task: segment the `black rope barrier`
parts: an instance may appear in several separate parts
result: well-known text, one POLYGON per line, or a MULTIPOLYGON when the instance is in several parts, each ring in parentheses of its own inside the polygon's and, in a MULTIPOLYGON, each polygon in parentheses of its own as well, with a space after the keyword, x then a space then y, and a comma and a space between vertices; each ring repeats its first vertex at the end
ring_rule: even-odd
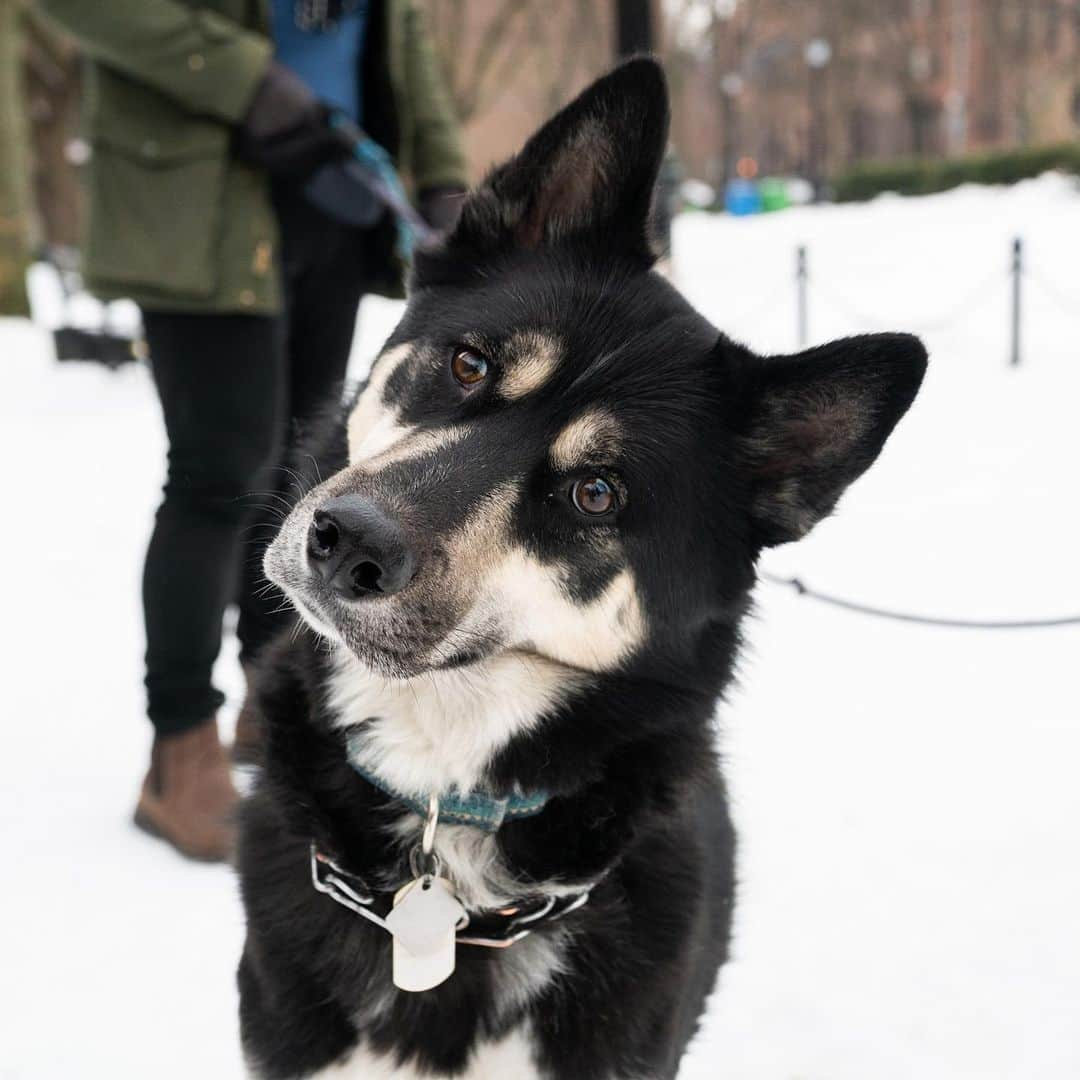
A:
POLYGON ((815 279, 811 284, 811 289, 839 314, 860 329, 878 329, 884 326, 900 325, 914 333, 933 333, 946 330, 967 318, 989 300, 991 291, 1005 283, 1007 276, 998 270, 986 275, 956 303, 936 316, 918 320, 903 315, 890 318, 875 318, 851 305, 840 293, 827 286, 823 288, 821 282, 815 279))
POLYGON ((867 331, 898 324, 916 333, 930 334, 948 330, 970 320, 974 313, 985 306, 1001 286, 1009 285, 1010 342, 1009 361, 1012 366, 1020 365, 1022 357, 1022 299, 1025 295, 1024 282, 1032 281, 1037 294, 1069 317, 1080 320, 1080 299, 1069 297, 1044 275, 1030 266, 1026 258, 1023 238, 1018 236, 1012 240, 1010 261, 1007 273, 994 268, 955 303, 932 317, 919 319, 908 316, 886 319, 875 317, 851 303, 842 290, 809 273, 809 248, 803 243, 796 248, 796 337, 799 347, 805 347, 809 340, 809 305, 812 298, 821 301, 856 330, 867 331))
MULTIPOLYGON (((991 301, 1005 300, 1008 304, 1011 330, 1009 360, 1014 367, 1021 362, 1022 329, 1021 304, 1023 283, 1031 281, 1042 298, 1070 317, 1080 321, 1080 299, 1070 298, 1046 277, 1030 266, 1024 254, 1025 248, 1023 237, 1014 237, 1011 247, 1011 258, 1008 268, 992 268, 948 307, 922 318, 898 315, 886 318, 878 317, 853 304, 842 289, 810 272, 810 248, 804 243, 795 248, 795 304, 796 342, 801 349, 809 345, 810 301, 820 301, 854 330, 869 331, 895 326, 917 333, 930 334, 947 331, 969 321, 991 301), (1006 285, 1011 288, 1008 297, 1000 295, 1006 285)), ((725 323, 734 326, 753 323, 773 311, 785 287, 781 285, 770 291, 763 291, 761 297, 742 311, 725 315, 725 323)))
POLYGON ((763 571, 758 575, 764 580, 772 584, 793 589, 798 594, 838 608, 873 617, 908 623, 945 628, 987 630, 1008 630, 1061 627, 1080 624, 1080 615, 1059 617, 1004 620, 982 620, 941 617, 892 610, 853 601, 812 589, 797 577, 786 578, 763 571))
POLYGON ((740 311, 730 314, 725 312, 723 321, 725 325, 731 325, 735 326, 751 322, 756 322, 768 314, 774 314, 788 287, 786 283, 781 282, 768 292, 762 298, 740 311))
POLYGON ((1026 276, 1036 285, 1037 291, 1063 314, 1072 319, 1080 318, 1080 299, 1068 297, 1039 272, 1034 272, 1029 269, 1026 276))

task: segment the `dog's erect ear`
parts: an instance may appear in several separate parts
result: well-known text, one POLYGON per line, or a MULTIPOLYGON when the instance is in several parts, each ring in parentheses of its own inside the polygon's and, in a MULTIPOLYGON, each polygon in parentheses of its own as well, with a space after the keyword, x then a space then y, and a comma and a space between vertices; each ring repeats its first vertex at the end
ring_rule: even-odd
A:
POLYGON ((751 476, 755 534, 761 545, 773 545, 798 539, 831 512, 844 489, 872 464, 894 427, 913 401, 926 369, 926 352, 920 340, 907 334, 875 334, 844 339, 791 356, 754 358, 741 367, 737 397, 741 448, 751 476))
POLYGON ((606 245, 651 259, 648 224, 653 189, 666 144, 669 118, 668 98, 663 71, 655 61, 642 58, 629 61, 593 84, 531 137, 519 155, 494 170, 466 199, 451 243, 482 250, 510 247, 535 248, 590 231, 603 230, 606 245))

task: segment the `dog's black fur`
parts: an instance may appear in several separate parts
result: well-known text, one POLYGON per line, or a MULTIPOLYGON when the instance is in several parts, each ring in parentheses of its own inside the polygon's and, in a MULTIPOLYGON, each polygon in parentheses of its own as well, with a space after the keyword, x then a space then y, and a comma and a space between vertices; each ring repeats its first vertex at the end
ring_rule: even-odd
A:
MULTIPOLYGON (((244 810, 239 865, 249 929, 240 972, 243 1040, 252 1065, 263 1077, 300 1077, 347 1056, 359 1042, 437 1075, 463 1074, 474 1046, 528 1022, 539 1075, 564 1080, 673 1077, 727 953, 734 885, 734 842, 710 724, 716 700, 730 681, 761 548, 797 538, 830 511, 845 487, 868 467, 917 392, 926 362, 921 344, 904 334, 854 338, 788 357, 761 358, 718 332, 651 270, 647 212, 667 132, 666 96, 658 66, 642 59, 622 66, 571 104, 468 198, 457 230, 443 249, 417 257, 407 313, 388 345, 421 339, 453 345, 475 334, 496 344, 513 328, 538 326, 557 334, 570 358, 532 400, 506 405, 482 396, 461 400, 437 381, 409 400, 404 418, 416 425, 470 424, 487 435, 450 452, 443 494, 431 493, 424 519, 435 533, 492 485, 489 473, 474 466, 479 451, 527 476, 514 516, 515 539, 542 560, 559 561, 569 596, 586 604, 616 573, 560 493, 543 456, 553 432, 581 407, 599 403, 618 412, 626 444, 615 467, 627 494, 616 518, 595 526, 618 536, 619 566, 630 566, 648 620, 645 640, 610 670, 592 672, 584 689, 493 755, 485 780, 493 791, 547 789, 553 797, 541 815, 503 825, 496 838, 502 861, 521 883, 598 881, 588 905, 570 916, 562 968, 535 996, 508 1009, 495 990, 502 951, 460 947, 456 974, 435 990, 412 995, 391 990, 389 941, 380 931, 312 890, 307 870, 310 839, 367 879, 407 880, 402 847, 386 828, 407 810, 351 769, 327 699, 331 658, 310 634, 280 641, 264 659, 259 694, 267 735, 265 765, 244 810)), ((341 424, 324 460, 333 471, 347 465, 341 424)), ((468 666, 482 658, 458 654, 452 663, 468 666)))

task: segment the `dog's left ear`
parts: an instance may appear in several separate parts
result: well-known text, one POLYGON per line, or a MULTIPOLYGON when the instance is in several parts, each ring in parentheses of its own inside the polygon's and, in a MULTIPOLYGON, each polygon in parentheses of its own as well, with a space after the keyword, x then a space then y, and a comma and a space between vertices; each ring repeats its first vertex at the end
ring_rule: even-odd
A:
POLYGON ((753 523, 757 542, 766 547, 798 539, 831 512, 843 491, 873 463, 894 427, 913 401, 926 369, 927 352, 918 338, 904 334, 875 334, 844 339, 791 356, 761 358, 745 355, 737 364, 732 409, 743 457, 750 474, 753 523))
POLYGON ((496 248, 534 248, 602 230, 606 249, 618 249, 652 260, 647 228, 654 186, 667 141, 669 110, 666 83, 660 66, 652 59, 633 59, 595 82, 536 133, 517 156, 496 169, 466 199, 451 243, 481 251, 496 248))

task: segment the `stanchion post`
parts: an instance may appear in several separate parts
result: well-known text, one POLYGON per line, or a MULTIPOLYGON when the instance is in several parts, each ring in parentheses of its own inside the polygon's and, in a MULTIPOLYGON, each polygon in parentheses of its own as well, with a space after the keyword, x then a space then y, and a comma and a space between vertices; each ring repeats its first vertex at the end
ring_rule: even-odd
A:
POLYGON ((1011 338, 1011 355, 1010 359, 1012 367, 1019 366, 1021 361, 1021 287, 1023 271, 1023 238, 1017 235, 1012 242, 1012 262, 1011 266, 1012 284, 1012 315, 1011 338))
POLYGON ((807 251, 806 245, 799 245, 796 254, 797 312, 797 339, 799 347, 805 347, 808 342, 808 319, 807 296, 808 274, 807 251))

